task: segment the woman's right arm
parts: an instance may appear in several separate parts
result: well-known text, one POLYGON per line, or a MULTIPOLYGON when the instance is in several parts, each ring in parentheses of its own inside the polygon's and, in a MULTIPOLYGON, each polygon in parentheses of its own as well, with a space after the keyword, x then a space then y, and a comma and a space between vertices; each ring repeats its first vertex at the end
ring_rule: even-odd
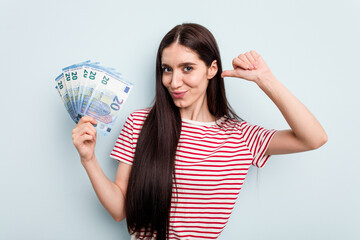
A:
POLYGON ((96 128, 91 124, 96 124, 96 120, 94 118, 85 116, 81 118, 81 119, 74 129, 72 133, 73 142, 80 155, 81 162, 87 173, 98 198, 105 208, 116 221, 120 221, 124 219, 126 215, 125 212, 125 198, 129 177, 131 170, 131 166, 120 161, 117 172, 115 182, 110 181, 106 176, 100 166, 97 160, 94 152, 96 143, 96 128))

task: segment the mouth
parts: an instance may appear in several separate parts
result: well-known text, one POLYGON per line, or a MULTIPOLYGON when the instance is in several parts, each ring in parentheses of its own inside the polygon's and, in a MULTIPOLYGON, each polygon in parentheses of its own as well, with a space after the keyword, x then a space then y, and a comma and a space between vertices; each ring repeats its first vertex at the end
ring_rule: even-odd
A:
POLYGON ((175 98, 180 98, 184 97, 184 95, 188 92, 186 91, 174 91, 170 93, 172 94, 171 95, 175 98))

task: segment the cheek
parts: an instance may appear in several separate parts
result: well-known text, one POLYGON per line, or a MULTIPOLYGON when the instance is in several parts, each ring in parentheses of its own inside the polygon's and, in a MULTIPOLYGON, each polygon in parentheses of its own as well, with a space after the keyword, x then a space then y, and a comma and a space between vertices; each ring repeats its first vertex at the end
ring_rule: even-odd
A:
POLYGON ((192 76, 187 79, 186 83, 189 87, 193 88, 197 88, 201 89, 205 87, 206 89, 208 82, 207 77, 201 74, 197 74, 197 75, 192 76))
POLYGON ((170 83, 169 78, 163 76, 162 79, 162 83, 167 89, 169 87, 170 83))

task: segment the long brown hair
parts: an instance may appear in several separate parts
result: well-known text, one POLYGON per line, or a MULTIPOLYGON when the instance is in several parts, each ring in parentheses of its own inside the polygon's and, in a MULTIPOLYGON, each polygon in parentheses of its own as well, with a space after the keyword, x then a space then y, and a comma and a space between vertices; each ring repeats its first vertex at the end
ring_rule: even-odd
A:
POLYGON ((129 180, 126 198, 126 216, 128 229, 130 233, 145 231, 145 236, 152 237, 155 232, 157 240, 164 240, 168 238, 169 234, 169 223, 173 182, 176 187, 175 168, 175 155, 181 131, 181 116, 178 108, 174 103, 167 89, 162 83, 162 67, 161 58, 163 50, 171 44, 176 42, 191 49, 196 52, 201 60, 209 67, 215 59, 218 65, 218 72, 209 82, 207 89, 207 102, 210 113, 218 119, 223 116, 239 118, 230 107, 226 98, 223 78, 221 77, 222 67, 219 50, 215 39, 209 30, 199 24, 187 23, 181 25, 177 25, 165 35, 161 42, 157 52, 156 69, 156 91, 155 102, 148 115, 143 125, 137 144, 132 169, 129 180))

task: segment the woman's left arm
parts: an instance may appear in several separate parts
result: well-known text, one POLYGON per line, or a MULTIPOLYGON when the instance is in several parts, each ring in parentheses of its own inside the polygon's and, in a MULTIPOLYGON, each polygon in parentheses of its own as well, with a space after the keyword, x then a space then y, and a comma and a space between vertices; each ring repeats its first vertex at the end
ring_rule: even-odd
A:
POLYGON ((222 77, 236 77, 255 82, 275 104, 278 108, 291 128, 292 129, 277 131, 270 142, 270 143, 265 154, 269 155, 301 152, 316 149, 320 147, 327 142, 327 135, 321 125, 311 112, 274 76, 265 62, 259 54, 254 51, 251 51, 244 54, 240 54, 237 58, 234 58, 233 63, 234 70, 223 71, 222 77))

